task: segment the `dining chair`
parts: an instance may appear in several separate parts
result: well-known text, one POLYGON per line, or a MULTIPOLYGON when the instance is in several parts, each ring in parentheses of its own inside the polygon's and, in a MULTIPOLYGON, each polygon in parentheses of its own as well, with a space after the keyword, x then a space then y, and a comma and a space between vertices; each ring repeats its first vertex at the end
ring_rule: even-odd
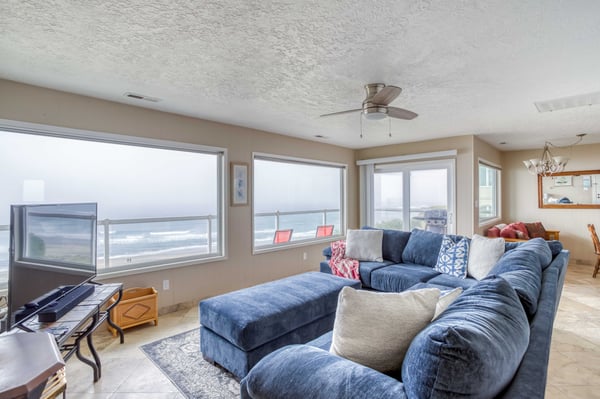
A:
POLYGON ((588 224, 587 226, 591 236, 594 246, 594 250, 597 257, 593 273, 593 278, 596 278, 598 272, 600 267, 600 241, 597 234, 595 229, 594 224, 588 224))

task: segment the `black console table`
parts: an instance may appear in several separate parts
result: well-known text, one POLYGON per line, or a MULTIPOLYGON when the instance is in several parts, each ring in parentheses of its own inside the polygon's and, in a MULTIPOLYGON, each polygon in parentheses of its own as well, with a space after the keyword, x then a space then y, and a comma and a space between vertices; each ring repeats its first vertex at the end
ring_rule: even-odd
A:
POLYGON ((98 381, 101 377, 101 362, 92 340, 92 333, 104 320, 119 333, 121 345, 124 341, 123 330, 112 322, 110 318, 110 310, 120 302, 122 294, 122 283, 112 284, 93 284, 94 292, 55 322, 43 322, 36 316, 22 325, 23 330, 34 332, 48 332, 54 336, 60 351, 65 361, 75 354, 79 360, 93 368, 94 382, 98 381), (88 359, 81 354, 81 342, 85 339, 94 360, 88 359), (103 310, 102 307, 116 294, 118 299, 103 310))

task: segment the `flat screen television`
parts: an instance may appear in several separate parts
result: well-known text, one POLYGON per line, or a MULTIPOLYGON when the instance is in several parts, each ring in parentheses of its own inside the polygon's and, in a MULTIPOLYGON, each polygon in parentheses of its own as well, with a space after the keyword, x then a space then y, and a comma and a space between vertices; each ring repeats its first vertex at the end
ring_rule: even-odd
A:
POLYGON ((60 299, 65 297, 78 288, 91 281, 96 275, 97 207, 97 203, 78 203, 74 204, 11 205, 7 330, 21 325, 50 306, 55 306, 60 299))

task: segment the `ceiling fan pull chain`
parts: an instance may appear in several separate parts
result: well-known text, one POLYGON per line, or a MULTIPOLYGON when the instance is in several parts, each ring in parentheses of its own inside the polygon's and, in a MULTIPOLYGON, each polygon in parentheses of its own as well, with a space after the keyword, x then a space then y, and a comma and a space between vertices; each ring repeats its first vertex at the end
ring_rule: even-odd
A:
POLYGON ((363 136, 363 118, 362 111, 359 115, 360 123, 360 137, 362 140, 363 136))
POLYGON ((388 133, 389 131, 389 135, 390 139, 392 137, 391 130, 391 118, 387 118, 389 123, 388 122, 389 127, 388 125, 389 128, 388 133))

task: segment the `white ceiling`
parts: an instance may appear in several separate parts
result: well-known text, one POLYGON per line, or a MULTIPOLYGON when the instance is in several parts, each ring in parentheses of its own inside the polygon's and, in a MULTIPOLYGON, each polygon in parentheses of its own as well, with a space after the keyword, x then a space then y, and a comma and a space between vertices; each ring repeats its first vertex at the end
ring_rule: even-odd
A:
POLYGON ((589 133, 583 143, 600 142, 600 105, 539 113, 533 102, 600 91, 600 1, 594 0, 428 0, 381 0, 374 2, 359 0, 206 1, 184 0, 75 1, 71 0, 1 0, 0 5, 0 78, 196 117, 355 148, 359 148, 469 134, 475 134, 500 149, 542 148, 545 139, 566 145, 579 133, 589 133), (412 121, 392 119, 392 139, 387 136, 387 122, 364 121, 365 137, 361 139, 359 113, 319 119, 319 115, 359 107, 364 97, 363 84, 378 82, 403 87, 403 92, 391 105, 415 111, 420 116, 412 121), (156 103, 125 98, 124 92, 132 92, 162 99, 156 103))

